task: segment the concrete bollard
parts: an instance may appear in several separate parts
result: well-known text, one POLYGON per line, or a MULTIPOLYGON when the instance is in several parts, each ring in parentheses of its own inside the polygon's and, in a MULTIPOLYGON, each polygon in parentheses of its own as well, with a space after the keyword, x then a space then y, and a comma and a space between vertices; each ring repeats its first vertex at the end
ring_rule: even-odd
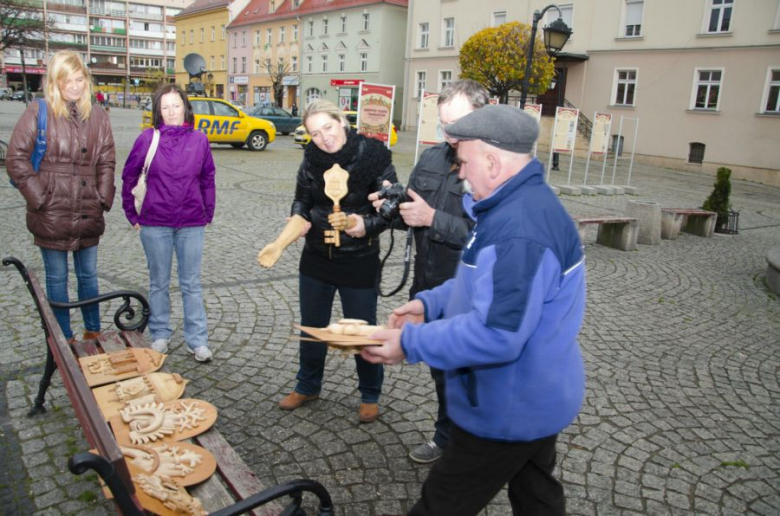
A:
POLYGON ((638 222, 638 233, 637 242, 641 244, 646 244, 655 245, 660 243, 661 239, 662 217, 660 204, 648 201, 633 201, 628 201, 626 213, 629 217, 636 218, 638 222))

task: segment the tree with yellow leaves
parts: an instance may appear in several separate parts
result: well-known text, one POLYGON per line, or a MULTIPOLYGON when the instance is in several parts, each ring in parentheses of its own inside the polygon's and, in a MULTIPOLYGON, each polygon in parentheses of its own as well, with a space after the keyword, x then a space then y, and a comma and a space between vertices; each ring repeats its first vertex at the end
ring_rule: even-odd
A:
MULTIPOLYGON (((483 29, 470 37, 461 48, 460 55, 461 78, 474 80, 484 85, 492 95, 500 97, 502 103, 506 103, 509 91, 521 89, 525 73, 527 52, 531 31, 531 25, 518 22, 509 22, 496 27, 483 29)), ((536 94, 542 93, 548 89, 555 74, 554 62, 547 54, 542 41, 538 37, 534 47, 534 55, 532 63, 532 71, 529 81, 529 93, 536 94)))

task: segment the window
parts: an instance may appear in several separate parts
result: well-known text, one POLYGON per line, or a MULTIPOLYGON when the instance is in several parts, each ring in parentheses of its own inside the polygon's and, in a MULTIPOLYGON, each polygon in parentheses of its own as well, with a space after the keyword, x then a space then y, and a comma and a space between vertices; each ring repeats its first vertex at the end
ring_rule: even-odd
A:
POLYGON ((260 46, 261 42, 261 34, 260 30, 256 30, 255 33, 255 41, 254 46, 256 47, 260 46))
POLYGON ((308 73, 312 73, 313 69, 313 56, 310 55, 306 57, 307 66, 306 64, 307 72, 308 73))
POLYGON ((634 68, 629 70, 616 70, 616 78, 614 98, 614 105, 621 106, 635 106, 635 99, 637 76, 637 72, 634 68))
POLYGON ((212 42, 215 41, 215 34, 216 36, 215 26, 212 26, 211 29, 211 40, 212 42))
POLYGON ((506 11, 498 11, 493 13, 492 18, 492 27, 496 27, 505 23, 506 23, 506 11))
POLYGON ((312 102, 321 98, 321 93, 319 89, 315 88, 311 88, 306 91, 306 95, 307 103, 308 104, 312 102))
MULTIPOLYGON (((560 10, 560 18, 568 27, 573 30, 573 4, 556 4, 560 10)), ((545 15, 545 25, 549 25, 556 20, 559 19, 559 15, 558 11, 554 9, 549 9, 545 15)), ((574 35, 572 34, 569 41, 572 40, 574 35)))
POLYGON ((182 35, 182 45, 186 44, 186 31, 184 30, 183 29, 181 33, 182 35))
POLYGON ((259 59, 255 59, 254 62, 254 73, 257 74, 261 73, 260 68, 260 61, 259 59))
POLYGON ((205 41, 205 30, 206 29, 202 28, 200 30, 200 43, 204 43, 205 41))
POLYGON ((723 70, 696 70, 695 75, 696 79, 695 90, 695 94, 693 104, 693 109, 699 109, 717 111, 719 104, 719 96, 723 70))
POLYGON ((641 27, 643 14, 644 0, 626 0, 625 5, 625 28, 623 36, 626 37, 637 37, 641 36, 641 27))
POLYGON ((194 40, 194 30, 190 30, 190 34, 189 41, 190 44, 193 44, 194 40))
POLYGON ((246 73, 246 57, 242 57, 241 60, 241 73, 246 73))
POLYGON ((426 21, 426 23, 420 23, 418 26, 418 48, 425 49, 423 48, 428 48, 429 36, 429 25, 426 21))
POLYGON ((422 98, 423 91, 426 89, 426 81, 427 71, 418 71, 416 74, 416 79, 417 77, 416 83, 415 98, 422 98))
POLYGON ((444 20, 443 43, 442 41, 444 47, 454 47, 454 24, 455 26, 454 18, 446 18, 444 20))
POLYGON ((775 114, 780 114, 780 69, 770 69, 768 72, 768 79, 764 97, 766 99, 763 103, 763 112, 775 114))
POLYGON ((307 25, 308 36, 313 37, 314 35, 314 21, 312 20, 308 20, 307 25))
POLYGON ((283 43, 285 42, 286 28, 284 27, 279 27, 279 43, 283 43))
POLYGON ((323 18, 322 25, 322 33, 323 35, 327 35, 328 34, 329 22, 327 18, 323 18))
POLYGON ((339 54, 337 55, 338 61, 338 71, 341 72, 345 72, 345 54, 339 54))
POLYGON ((226 68, 225 65, 225 57, 226 56, 222 55, 220 57, 220 69, 223 70, 226 68))
POLYGON ((210 56, 210 70, 214 70, 215 68, 215 56, 210 56))
POLYGON ((696 142, 691 142, 689 145, 689 153, 688 162, 691 163, 699 164, 703 163, 705 148, 706 147, 704 143, 696 142))
POLYGON ((299 32, 299 28, 297 24, 295 25, 293 25, 293 41, 297 41, 298 39, 299 32))
POLYGON ((448 85, 452 82, 452 71, 440 71, 440 87, 439 91, 441 91, 448 85))
POLYGON ((272 28, 267 28, 266 31, 266 45, 270 45, 272 41, 272 28))
POLYGON ((238 117, 238 110, 224 103, 220 102, 210 102, 215 116, 223 116, 238 117))
POLYGON ((321 65, 321 71, 324 73, 328 72, 328 56, 326 55, 321 56, 322 61, 321 65))
POLYGON ((237 48, 237 34, 235 31, 233 34, 232 32, 233 47, 234 49, 237 48))
POLYGON ((236 73, 237 71, 237 59, 238 58, 234 57, 232 62, 233 64, 232 69, 232 73, 236 73))
POLYGON ((247 46, 247 42, 246 31, 242 31, 242 47, 244 47, 245 48, 247 46))
POLYGON ((291 72, 297 72, 298 70, 298 57, 296 56, 291 56, 291 72))
POLYGON ((371 29, 370 28, 370 13, 363 13, 362 16, 362 30, 366 31, 371 29))
POLYGON ((707 31, 709 33, 728 32, 730 29, 730 23, 732 15, 734 0, 710 0, 709 17, 707 31))
POLYGON ((347 31, 347 19, 346 15, 341 15, 341 19, 340 17, 341 23, 341 33, 346 33, 347 31))
POLYGON ((368 54, 366 53, 360 53, 360 71, 365 73, 368 69, 368 54))
POLYGON ((226 38, 226 32, 225 25, 222 25, 221 28, 221 40, 225 40, 226 38))

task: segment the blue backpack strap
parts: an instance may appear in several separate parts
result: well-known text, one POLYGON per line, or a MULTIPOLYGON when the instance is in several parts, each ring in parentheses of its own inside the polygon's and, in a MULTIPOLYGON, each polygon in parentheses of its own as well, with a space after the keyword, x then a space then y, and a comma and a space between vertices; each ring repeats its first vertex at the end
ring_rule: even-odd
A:
POLYGON ((33 169, 37 172, 45 154, 47 145, 46 135, 47 123, 47 105, 45 99, 39 98, 37 99, 39 108, 37 129, 35 145, 31 158, 33 169))

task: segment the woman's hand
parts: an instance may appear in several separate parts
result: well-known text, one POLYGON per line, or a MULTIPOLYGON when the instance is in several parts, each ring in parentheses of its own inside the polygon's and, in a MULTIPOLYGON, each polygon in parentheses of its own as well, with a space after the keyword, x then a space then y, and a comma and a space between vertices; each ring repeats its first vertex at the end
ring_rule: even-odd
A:
POLYGON ((343 231, 349 227, 348 225, 350 221, 347 214, 343 212, 335 212, 328 215, 328 221, 335 231, 343 231))
POLYGON ((141 227, 139 223, 137 223, 132 227, 138 232, 140 232, 141 227))

